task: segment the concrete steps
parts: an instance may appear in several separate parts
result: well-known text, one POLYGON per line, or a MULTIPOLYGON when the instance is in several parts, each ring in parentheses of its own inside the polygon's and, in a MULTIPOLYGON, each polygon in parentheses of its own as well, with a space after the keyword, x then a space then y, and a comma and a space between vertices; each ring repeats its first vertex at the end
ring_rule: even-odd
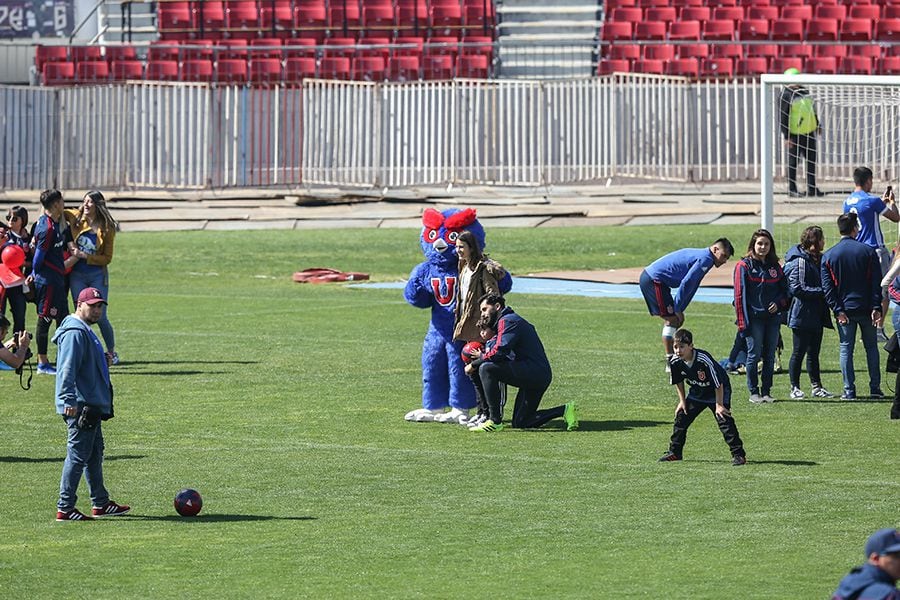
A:
POLYGON ((143 0, 135 0, 130 2, 114 1, 104 2, 98 10, 98 30, 100 34, 99 40, 101 44, 122 42, 139 44, 154 41, 159 37, 156 21, 155 3, 143 0))

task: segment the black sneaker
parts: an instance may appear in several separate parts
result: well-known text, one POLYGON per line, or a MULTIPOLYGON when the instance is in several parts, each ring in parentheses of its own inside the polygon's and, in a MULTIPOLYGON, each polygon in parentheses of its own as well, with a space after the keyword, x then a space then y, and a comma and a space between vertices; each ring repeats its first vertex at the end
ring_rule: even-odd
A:
POLYGON ((871 391, 870 394, 870 398, 875 399, 882 399, 886 398, 886 396, 883 391, 879 388, 875 388, 877 389, 871 391))
POLYGON ((814 197, 822 197, 826 195, 823 191, 817 188, 815 188, 808 190, 807 195, 807 196, 814 197))
POLYGON ((746 457, 742 455, 737 455, 739 456, 733 456, 732 463, 733 466, 741 466, 746 464, 746 457))
POLYGON ((676 454, 668 450, 662 457, 658 459, 658 462, 669 462, 680 461, 682 460, 682 456, 676 454))
POLYGON ((804 197, 801 193, 796 190, 789 190, 789 197, 795 198, 804 197))

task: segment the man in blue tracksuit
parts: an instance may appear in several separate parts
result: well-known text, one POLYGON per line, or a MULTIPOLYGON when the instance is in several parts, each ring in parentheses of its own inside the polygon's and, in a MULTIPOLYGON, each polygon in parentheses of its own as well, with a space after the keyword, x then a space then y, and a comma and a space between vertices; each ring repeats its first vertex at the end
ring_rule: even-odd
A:
POLYGON ((484 295, 479 302, 481 316, 496 333, 494 345, 466 367, 466 372, 481 389, 489 410, 489 418, 481 425, 470 430, 477 432, 493 432, 502 429, 502 401, 501 382, 518 388, 511 425, 516 428, 536 428, 555 418, 563 417, 570 431, 578 428, 575 402, 549 409, 538 410, 542 398, 552 381, 552 371, 542 343, 533 325, 515 313, 511 308, 506 306, 503 296, 488 293, 484 295))
POLYGON ((734 248, 728 238, 720 238, 707 248, 686 248, 668 254, 658 259, 644 269, 640 277, 640 288, 651 315, 663 318, 662 340, 667 361, 673 356, 673 337, 676 330, 684 324, 684 312, 697 291, 702 280, 712 267, 721 267, 734 253, 734 248), (671 290, 675 290, 674 299, 671 290))
POLYGON ((90 287, 84 289, 77 298, 75 313, 66 317, 55 333, 53 340, 58 346, 56 389, 56 410, 63 418, 67 426, 67 453, 63 467, 57 511, 57 521, 81 521, 99 517, 125 515, 131 508, 111 501, 103 480, 103 462, 104 444, 101 422, 113 417, 113 390, 110 380, 107 359, 101 343, 90 327, 101 319, 106 301, 98 289, 90 287), (92 501, 92 517, 85 515, 76 508, 77 490, 83 473, 87 481, 92 501))
POLYGON ((883 398, 876 329, 883 323, 881 287, 881 273, 877 257, 873 248, 854 239, 859 231, 856 213, 847 213, 838 217, 837 224, 842 239, 823 255, 821 270, 822 285, 826 301, 836 318, 840 343, 840 363, 844 388, 843 399, 852 400, 856 398, 856 390, 853 357, 857 328, 859 326, 866 353, 871 397, 883 398))
POLYGON ((865 548, 866 563, 854 569, 843 578, 831 600, 900 600, 900 590, 895 586, 900 578, 900 531, 889 528, 876 531, 867 541, 865 548))

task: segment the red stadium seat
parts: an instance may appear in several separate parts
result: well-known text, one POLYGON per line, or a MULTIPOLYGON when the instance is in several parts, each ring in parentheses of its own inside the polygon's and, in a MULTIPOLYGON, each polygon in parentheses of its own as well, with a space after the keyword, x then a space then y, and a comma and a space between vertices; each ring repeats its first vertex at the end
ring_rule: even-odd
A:
POLYGON ((224 59, 231 60, 241 60, 246 61, 248 56, 247 48, 248 44, 247 40, 236 39, 230 40, 223 40, 215 42, 215 56, 216 60, 224 59))
POLYGON ((738 60, 736 64, 736 74, 739 76, 753 76, 768 73, 768 62, 766 58, 760 57, 752 57, 738 60))
POLYGON ((781 19, 797 19, 803 21, 810 21, 813 17, 813 6, 806 4, 786 6, 781 10, 781 19))
POLYGON ((367 35, 379 35, 392 34, 395 28, 394 15, 393 7, 389 5, 363 6, 363 26, 367 35))
POLYGON ((364 37, 359 40, 356 55, 358 57, 370 57, 374 56, 381 57, 385 62, 390 54, 389 44, 391 43, 390 38, 384 37, 364 37))
POLYGON ((789 68, 796 68, 802 71, 803 69, 803 58, 797 57, 779 57, 771 60, 769 71, 773 73, 782 73, 789 68))
POLYGON ((239 30, 259 31, 260 25, 260 16, 255 2, 244 0, 230 0, 226 2, 225 8, 226 24, 232 35, 236 35, 239 30))
POLYGON ((632 63, 631 67, 633 73, 656 74, 660 75, 664 73, 664 62, 659 60, 655 60, 641 59, 632 63))
POLYGON ((70 51, 71 60, 76 63, 83 62, 94 62, 104 60, 101 47, 99 46, 71 46, 70 51))
POLYGON ((116 46, 110 45, 104 47, 104 58, 107 62, 122 61, 132 61, 137 60, 137 53, 135 47, 130 45, 124 45, 116 46))
POLYGON ((148 60, 153 61, 178 61, 180 58, 180 49, 178 45, 166 42, 153 41, 150 45, 148 52, 148 60))
POLYGON ((351 76, 353 80, 362 81, 371 81, 378 82, 384 80, 386 71, 385 60, 380 56, 358 56, 353 60, 351 70, 351 76))
POLYGON ((848 6, 841 4, 828 5, 824 4, 817 4, 814 8, 814 16, 817 18, 822 18, 833 19, 838 21, 842 21, 848 17, 848 6))
POLYGON ((714 20, 730 20, 734 22, 740 21, 744 19, 744 9, 738 6, 719 6, 713 9, 712 18, 714 20))
POLYGON ((768 60, 779 56, 779 46, 772 44, 762 44, 758 45, 751 45, 747 47, 747 57, 762 57, 768 60))
POLYGON ((334 57, 343 57, 349 59, 353 57, 356 52, 356 42, 355 38, 336 37, 325 39, 325 48, 323 51, 323 56, 331 58, 334 57))
POLYGON ((805 44, 789 44, 780 47, 780 55, 784 57, 791 57, 810 58, 813 54, 812 46, 805 44))
POLYGON ((675 47, 671 45, 648 45, 644 47, 644 58, 649 59, 654 59, 666 61, 673 60, 675 57, 675 47))
POLYGON ((462 17, 460 5, 456 4, 455 5, 437 6, 432 6, 430 16, 432 33, 443 36, 450 36, 458 33, 462 25, 462 17))
POLYGON ((641 47, 636 45, 617 45, 611 45, 608 55, 609 59, 620 60, 635 60, 640 58, 641 51, 641 47))
POLYGON ((48 62, 64 63, 68 61, 68 46, 50 46, 38 45, 36 48, 35 61, 36 71, 42 72, 43 65, 48 62))
POLYGON ((872 21, 876 21, 881 18, 881 9, 878 5, 858 4, 854 4, 850 6, 848 16, 854 19, 866 19, 872 21))
POLYGON ((282 51, 284 57, 289 58, 304 57, 315 58, 317 42, 315 38, 292 38, 285 41, 285 47, 282 51))
POLYGON ((780 12, 778 6, 765 6, 753 4, 747 7, 746 18, 756 20, 761 19, 770 21, 774 21, 780 17, 780 12))
POLYGON ((323 79, 344 80, 349 80, 351 72, 350 67, 350 59, 342 56, 333 56, 323 58, 319 65, 319 77, 323 79))
MULTIPOLYGON (((324 38, 327 26, 326 21, 326 11, 324 5, 307 5, 305 6, 296 6, 294 16, 294 27, 299 30, 302 37, 306 39, 314 39, 320 43, 324 38)), ((340 21, 339 27, 343 27, 343 21, 340 21)))
POLYGON ((467 33, 474 33, 489 34, 493 32, 494 26, 494 18, 492 10, 492 4, 488 4, 488 13, 485 12, 485 7, 479 3, 472 5, 463 5, 463 18, 464 28, 467 33))
POLYGON ((176 81, 178 78, 178 62, 171 60, 150 60, 147 64, 145 74, 145 80, 168 81, 176 81))
POLYGON ((216 0, 203 0, 194 3, 192 12, 194 21, 197 28, 205 39, 209 37, 210 32, 221 32, 225 27, 225 10, 223 2, 216 0))
POLYGON ((635 39, 640 40, 662 40, 666 38, 666 23, 648 22, 640 22, 635 25, 635 39))
POLYGON ((395 38, 394 43, 395 47, 392 51, 392 56, 413 56, 421 58, 423 54, 423 47, 424 41, 422 38, 414 36, 404 36, 395 38))
POLYGON ((836 41, 838 37, 839 24, 837 20, 818 18, 813 18, 807 22, 807 40, 812 41, 836 41))
MULTIPOLYGON (((485 36, 467 36, 460 41, 459 48, 460 53, 466 55, 480 54, 492 58, 493 54, 493 39, 485 36)), ((446 41, 453 38, 431 38, 430 42, 434 42, 439 39, 446 41)))
POLYGON ((646 9, 645 18, 647 21, 662 22, 666 23, 667 25, 677 19, 676 10, 674 7, 665 6, 667 7, 651 7, 646 9))
POLYGON ((676 59, 668 61, 665 65, 665 74, 669 75, 691 77, 695 78, 699 76, 699 64, 697 59, 689 58, 687 59, 676 59))
POLYGON ((252 83, 272 83, 282 81, 282 67, 281 60, 277 58, 252 58, 249 64, 250 70, 249 78, 252 83))
POLYGON ((873 45, 861 45, 843 46, 848 49, 847 55, 854 56, 864 56, 873 59, 881 58, 882 53, 880 45, 873 45))
POLYGON ((136 80, 143 79, 143 63, 137 60, 123 60, 121 61, 112 61, 110 68, 110 78, 115 81, 136 80))
POLYGON ((743 47, 740 44, 719 44, 712 47, 712 55, 716 58, 722 58, 739 59, 744 57, 743 47))
POLYGON ((875 71, 877 74, 888 75, 900 75, 900 56, 888 56, 877 59, 875 65, 875 71))
POLYGON ((706 6, 687 6, 681 9, 680 20, 685 21, 697 21, 702 23, 711 19, 711 9, 706 6))
POLYGON ((882 10, 881 18, 889 19, 893 19, 900 18, 900 4, 890 4, 884 6, 882 10))
POLYGON ((454 57, 447 55, 427 55, 423 57, 423 72, 425 80, 448 80, 454 78, 454 66, 455 62, 454 57))
POLYGON ((264 29, 270 32, 275 29, 279 29, 290 31, 293 27, 294 18, 291 0, 261 0, 259 8, 260 25, 264 29))
POLYGON ((182 47, 180 57, 184 60, 212 60, 214 55, 214 44, 213 40, 192 40, 189 45, 182 47))
MULTIPOLYGON (((707 58, 710 53, 710 47, 708 44, 702 43, 700 44, 683 44, 676 46, 676 53, 678 58, 693 58, 700 59, 707 58)), ((713 46, 713 52, 719 48, 725 46, 713 46)))
POLYGON ((872 39, 872 21, 865 19, 858 19, 848 18, 842 22, 839 36, 841 41, 868 41, 872 39))
POLYGON ((103 61, 83 61, 76 64, 76 79, 82 82, 102 82, 109 81, 109 67, 107 62, 103 61))
POLYGON ((670 24, 669 29, 669 40, 700 40, 701 24, 699 21, 677 21, 670 24))
POLYGON ((279 38, 261 38, 250 41, 249 55, 252 60, 264 58, 275 58, 280 60, 282 56, 282 40, 279 38))
POLYGON ((883 19, 876 22, 875 35, 875 39, 882 42, 896 42, 900 41, 900 19, 883 19))
POLYGON ((855 74, 868 75, 872 74, 872 59, 868 57, 858 56, 849 56, 839 59, 837 72, 841 74, 855 74))
POLYGON ((181 70, 179 74, 179 80, 186 82, 212 82, 214 73, 213 62, 208 59, 193 59, 182 61, 181 70))
POLYGON ((456 69, 456 75, 460 78, 466 78, 487 79, 490 74, 490 62, 487 56, 481 55, 461 55, 457 58, 456 69))
MULTIPOLYGON (((455 65, 455 58, 460 52, 459 40, 452 37, 434 37, 429 39, 423 50, 425 56, 451 56, 455 65)), ((466 46, 467 53, 479 53, 477 46, 466 46)), ((471 42, 470 38, 466 38, 467 43, 471 42)), ((489 40, 488 45, 490 49, 491 42, 489 40)))
POLYGON ((157 23, 159 31, 185 32, 193 30, 193 21, 189 3, 180 1, 158 2, 157 15, 157 23))
POLYGON ((771 24, 771 40, 796 41, 800 41, 804 39, 804 26, 802 21, 798 19, 779 19, 771 24))
MULTIPOLYGON (((606 41, 625 40, 631 40, 633 37, 633 24, 629 22, 623 22, 607 21, 603 26, 601 36, 602 39, 606 41)), ((699 23, 698 25, 698 38, 699 36, 699 23)))
POLYGON ((702 38, 706 40, 722 40, 729 41, 734 39, 735 28, 733 22, 729 20, 711 20, 704 23, 702 31, 702 38))
MULTIPOLYGON (((404 36, 417 35, 426 35, 428 28, 428 8, 425 0, 398 0, 396 7, 397 35, 404 36)), ((492 23, 493 15, 493 6, 492 2, 488 2, 488 8, 489 14, 484 15, 484 19, 492 23)), ((470 17, 467 16, 467 24, 470 17)))
POLYGON ((608 59, 601 61, 598 65, 598 75, 610 75, 617 72, 621 72, 626 73, 631 71, 631 65, 630 61, 623 59, 608 59))
POLYGON ((643 21, 643 9, 636 7, 620 7, 612 10, 609 17, 611 21, 618 22, 624 22, 637 23, 643 21))
POLYGON ((848 55, 848 46, 837 44, 823 44, 821 45, 817 45, 813 47, 813 55, 817 57, 827 57, 842 58, 848 55))
MULTIPOLYGON (((387 78, 391 81, 417 81, 420 77, 420 58, 416 56, 393 56, 388 60, 387 71, 387 78)), ((457 61, 470 58, 483 58, 481 57, 469 57, 459 56, 457 61)), ((460 77, 468 76, 459 74, 460 77)))
POLYGON ((813 74, 833 74, 837 72, 837 60, 833 57, 814 57, 806 60, 804 70, 805 72, 813 74))
POLYGON ((709 58, 702 61, 700 67, 700 76, 704 78, 732 78, 734 75, 734 61, 730 58, 709 58))
POLYGON ((219 59, 215 66, 214 81, 221 83, 232 84, 242 84, 248 82, 248 74, 247 61, 238 59, 219 59))
POLYGON ((74 63, 66 62, 45 62, 42 67, 42 81, 44 85, 64 85, 74 82, 75 74, 75 67, 74 63))
POLYGON ((742 41, 755 40, 769 40, 769 21, 764 19, 747 19, 739 23, 739 37, 742 41))
POLYGON ((316 74, 316 59, 308 57, 288 57, 285 62, 285 80, 291 82, 297 82, 307 78, 315 78, 316 74))

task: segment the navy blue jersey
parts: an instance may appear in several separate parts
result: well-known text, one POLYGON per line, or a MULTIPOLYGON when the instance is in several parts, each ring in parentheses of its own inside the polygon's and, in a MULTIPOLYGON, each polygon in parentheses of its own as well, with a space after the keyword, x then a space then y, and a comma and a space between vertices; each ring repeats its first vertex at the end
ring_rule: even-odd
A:
POLYGON ((64 281, 65 273, 64 258, 63 254, 66 244, 66 235, 60 224, 54 221, 45 214, 38 219, 33 234, 33 243, 35 250, 35 256, 33 266, 33 272, 38 283, 44 284, 48 282, 60 283, 64 281))
POLYGON ((723 399, 726 406, 730 404, 731 385, 727 375, 722 366, 706 351, 698 348, 694 348, 694 358, 690 365, 676 356, 671 359, 671 384, 686 383, 689 387, 686 396, 686 400, 710 404, 716 404, 716 389, 723 385, 723 399))

